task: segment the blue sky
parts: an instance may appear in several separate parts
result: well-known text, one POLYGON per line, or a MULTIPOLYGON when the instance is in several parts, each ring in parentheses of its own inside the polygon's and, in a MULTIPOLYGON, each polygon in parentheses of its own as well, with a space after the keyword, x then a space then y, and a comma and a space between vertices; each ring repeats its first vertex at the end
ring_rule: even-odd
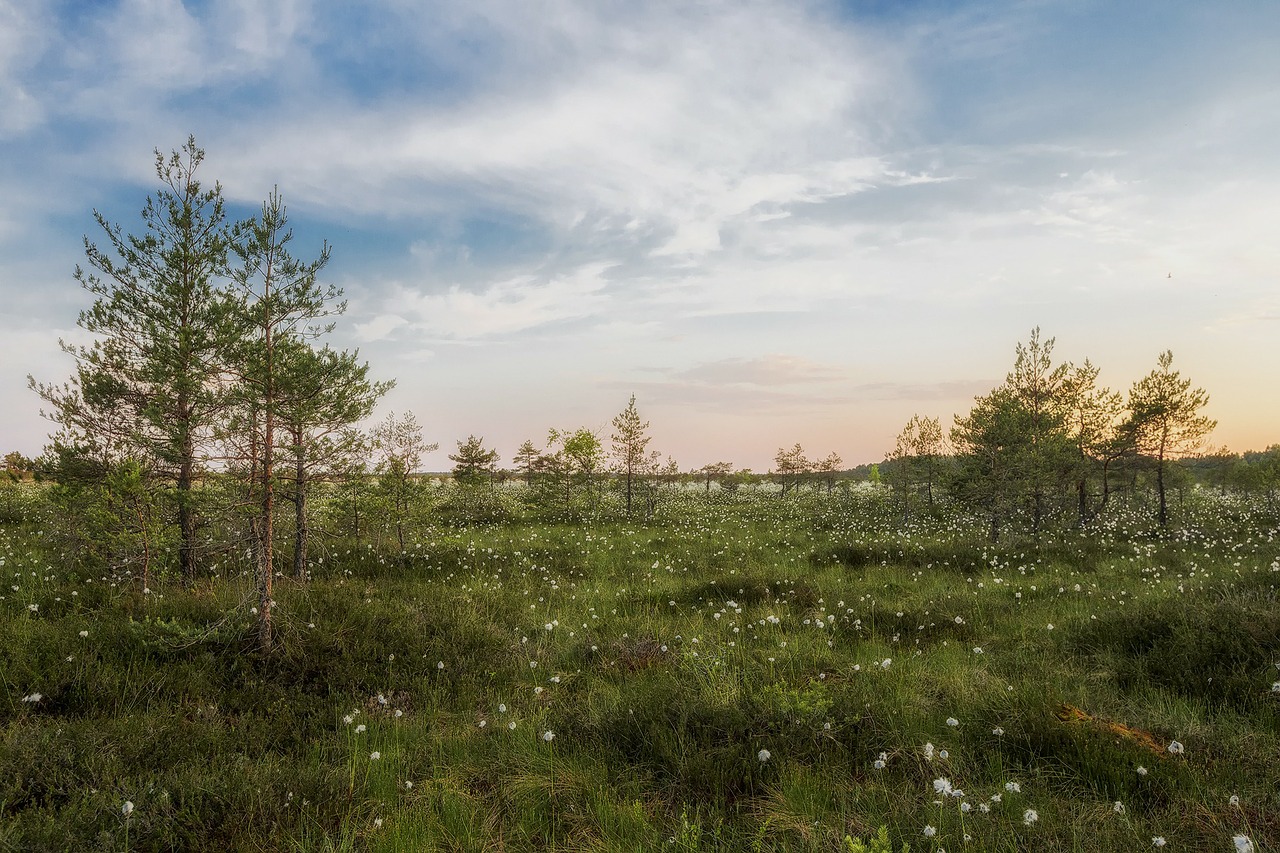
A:
POLYGON ((1010 369, 1014 345, 1038 325, 1064 359, 1100 364, 1103 382, 1124 391, 1171 348, 1178 368, 1211 393, 1216 443, 1242 450, 1280 441, 1280 244, 1279 240, 1280 7, 1271 2, 715 2, 368 2, 61 2, 0 0, 0 289, 5 307, 0 368, 0 446, 37 453, 50 429, 24 379, 59 380, 73 370, 56 339, 83 340, 74 318, 90 301, 71 278, 96 208, 128 230, 155 184, 152 149, 173 150, 192 133, 208 154, 202 172, 246 215, 278 184, 305 257, 327 239, 335 249, 327 273, 351 301, 333 342, 360 350, 378 376, 398 380, 383 409, 412 410, 443 449, 425 464, 442 470, 454 441, 479 433, 508 460, 519 442, 558 427, 607 428, 633 392, 658 448, 689 468, 722 459, 763 471, 777 448, 799 442, 818 458, 834 450, 851 464, 880 458, 913 412, 951 420, 1010 369))

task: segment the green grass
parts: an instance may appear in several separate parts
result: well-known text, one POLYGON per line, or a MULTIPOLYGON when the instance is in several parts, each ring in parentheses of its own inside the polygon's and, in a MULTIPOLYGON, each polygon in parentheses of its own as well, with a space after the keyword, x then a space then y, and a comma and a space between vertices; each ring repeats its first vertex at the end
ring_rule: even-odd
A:
POLYGON ((0 850, 679 850, 846 851, 884 831, 890 847, 916 850, 1137 850, 1163 835, 1172 850, 1231 850, 1233 834, 1249 834, 1258 850, 1280 850, 1280 668, 1280 546, 1275 529, 1238 520, 1221 530, 1209 505, 1172 538, 1155 537, 1147 517, 1120 508, 1091 531, 988 546, 980 525, 940 515, 900 530, 894 513, 868 498, 717 496, 674 500, 652 521, 419 528, 406 557, 366 545, 330 545, 308 585, 277 579, 278 649, 268 657, 255 652, 250 578, 228 559, 220 576, 190 591, 161 576, 146 594, 126 576, 87 568, 21 521, 0 528, 0 850), (939 795, 935 779, 964 795, 939 795))

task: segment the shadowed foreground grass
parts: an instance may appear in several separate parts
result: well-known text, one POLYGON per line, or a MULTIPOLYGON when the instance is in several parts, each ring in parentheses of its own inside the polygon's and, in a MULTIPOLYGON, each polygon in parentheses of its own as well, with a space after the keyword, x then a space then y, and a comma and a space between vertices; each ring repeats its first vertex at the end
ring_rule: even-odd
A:
POLYGON ((347 546, 321 556, 309 586, 278 580, 279 649, 266 658, 254 651, 249 577, 232 566, 192 591, 162 580, 152 589, 65 563, 24 526, 0 527, 0 726, 0 850, 850 850, 883 827, 895 850, 1138 850, 1232 850, 1239 834, 1262 850, 1280 850, 1280 551, 1273 530, 1189 531, 1166 541, 1128 530, 1126 519, 1037 545, 989 546, 941 524, 900 532, 828 514, 811 525, 773 504, 701 511, 692 510, 654 525, 529 526, 430 531, 405 555, 347 546))

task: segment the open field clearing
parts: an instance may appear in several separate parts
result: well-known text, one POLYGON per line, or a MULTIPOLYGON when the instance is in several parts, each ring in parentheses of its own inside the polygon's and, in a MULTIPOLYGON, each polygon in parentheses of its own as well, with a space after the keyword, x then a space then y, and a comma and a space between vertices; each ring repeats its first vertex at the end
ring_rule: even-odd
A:
POLYGON ((402 555, 393 540, 318 543, 309 583, 276 578, 276 650, 264 655, 255 644, 253 565, 228 558, 190 590, 170 575, 142 582, 66 553, 34 492, 0 529, 0 721, 0 849, 721 850, 850 851, 884 827, 894 850, 1280 850, 1280 548, 1274 523, 1233 499, 1190 493, 1178 528, 1162 536, 1149 513, 1117 504, 1087 529, 987 545, 982 519, 921 512, 906 526, 877 490, 841 493, 672 492, 649 521, 416 526, 402 555))

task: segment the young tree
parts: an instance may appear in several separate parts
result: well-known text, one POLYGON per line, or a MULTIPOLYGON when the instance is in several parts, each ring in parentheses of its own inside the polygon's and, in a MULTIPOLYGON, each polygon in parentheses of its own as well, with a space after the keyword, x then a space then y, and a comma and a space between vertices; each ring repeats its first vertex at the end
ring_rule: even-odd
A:
POLYGON ((1018 481, 1019 459, 1022 453, 1026 427, 1026 413, 1008 389, 1002 386, 983 397, 976 398, 974 406, 966 417, 957 417, 949 437, 957 453, 958 469, 955 488, 958 499, 985 510, 988 518, 991 542, 998 541, 1004 521, 1009 513, 1011 497, 1018 481))
POLYGON ((798 442, 789 450, 780 447, 775 456, 775 466, 774 477, 781 483, 783 496, 793 489, 798 490, 800 482, 812 471, 812 464, 805 456, 802 446, 798 442))
POLYGON ((1099 369, 1086 359, 1083 365, 1071 369, 1064 382, 1063 391, 1066 404, 1066 429, 1074 444, 1076 459, 1075 483, 1078 521, 1083 526, 1093 514, 1088 503, 1089 478, 1095 471, 1099 473, 1102 487, 1101 506, 1105 506, 1109 496, 1109 467, 1122 452, 1117 438, 1119 418, 1123 405, 1121 395, 1097 384, 1099 369))
POLYGON ((336 286, 319 284, 318 276, 330 257, 327 243, 316 260, 306 264, 294 258, 289 249, 293 236, 279 191, 273 191, 256 218, 248 223, 244 239, 232 246, 241 263, 232 275, 237 288, 231 312, 241 336, 231 347, 229 365, 238 380, 232 395, 247 414, 242 422, 251 433, 247 445, 250 450, 250 494, 256 507, 252 527, 257 558, 259 645, 265 650, 271 647, 271 625, 274 537, 277 428, 290 393, 284 377, 296 378, 303 365, 303 341, 332 330, 332 325, 318 326, 314 324, 346 309, 336 286), (287 360, 290 356, 300 360, 291 370, 287 360))
POLYGON ((412 412, 407 412, 400 419, 392 412, 374 429, 374 445, 380 458, 375 470, 379 477, 379 489, 391 509, 400 553, 404 553, 409 515, 419 491, 419 485, 413 476, 421 465, 421 455, 438 450, 438 443, 427 444, 423 438, 421 428, 412 412))
POLYGON ((60 461, 55 466, 61 476, 47 494, 51 505, 57 509, 46 530, 60 548, 77 554, 77 558, 113 571, 125 571, 140 579, 145 592, 150 587, 155 556, 172 543, 172 525, 165 525, 155 489, 148 482, 142 466, 135 460, 126 460, 104 467, 95 465, 86 471, 77 469, 81 459, 60 461))
POLYGON ((519 447, 514 458, 517 466, 516 470, 523 476, 527 486, 532 486, 533 478, 539 467, 541 452, 531 440, 525 440, 519 447))
POLYGON ((904 519, 908 518, 913 500, 912 495, 918 489, 923 489, 928 505, 932 506, 939 462, 946 451, 942 428, 938 418, 923 418, 917 414, 910 419, 896 439, 895 448, 887 457, 890 462, 891 480, 901 495, 904 519))
POLYGON ((195 579, 197 524, 194 490, 213 427, 227 402, 221 380, 221 361, 231 327, 218 283, 227 273, 228 252, 239 230, 227 221, 220 186, 206 189, 195 175, 205 155, 193 138, 167 158, 155 151, 155 169, 162 186, 153 198, 148 196, 141 213, 143 233, 127 235, 97 210, 93 214, 106 239, 105 249, 85 238, 86 259, 92 271, 76 268, 75 279, 96 298, 91 308, 81 313, 77 324, 98 338, 89 347, 62 345, 77 361, 76 377, 61 387, 29 383, 52 407, 51 417, 64 427, 59 443, 65 450, 80 449, 104 459, 139 459, 144 465, 144 477, 167 493, 176 507, 179 531, 178 557, 182 576, 189 582, 195 579))
POLYGON ((711 485, 714 480, 721 480, 731 474, 733 469, 732 463, 728 462, 717 462, 705 465, 696 472, 704 478, 705 486, 705 491, 709 494, 711 485))
MULTIPOLYGON (((319 479, 342 480, 350 476, 361 480, 356 489, 363 487, 365 461, 370 448, 370 440, 354 425, 372 413, 377 401, 393 386, 394 382, 371 382, 368 378, 368 364, 359 362, 357 354, 349 351, 335 351, 326 346, 318 350, 305 343, 294 341, 289 354, 282 360, 280 414, 280 425, 288 441, 281 446, 289 465, 282 479, 289 488, 285 495, 295 506, 293 574, 296 579, 305 580, 310 529, 307 504, 310 483, 319 479)), ((359 510, 357 506, 355 519, 357 540, 359 536, 359 510)))
POLYGON ((595 433, 583 427, 570 433, 561 433, 560 438, 561 450, 569 464, 571 474, 579 483, 588 488, 594 484, 604 460, 603 449, 600 439, 595 433))
POLYGON ((603 447, 595 433, 585 428, 570 431, 554 429, 548 431, 547 451, 540 455, 537 462, 538 473, 548 492, 557 496, 566 511, 572 508, 575 491, 590 494, 603 460, 603 447))
POLYGON ((625 487, 626 511, 629 516, 632 510, 633 480, 646 465, 646 448, 651 438, 644 433, 649 427, 649 423, 641 421, 635 406, 635 396, 631 395, 627 408, 613 419, 612 453, 617 471, 624 477, 625 487))
POLYGON ((1033 329, 1029 344, 1017 344, 1014 370, 1007 376, 1005 385, 1015 406, 1019 407, 1023 426, 1016 466, 1017 478, 1030 509, 1032 531, 1039 531, 1048 509, 1047 501, 1068 479, 1073 466, 1072 447, 1067 431, 1067 382, 1071 369, 1069 364, 1054 364, 1052 358, 1055 339, 1040 342, 1040 329, 1033 329))
POLYGON ((957 494, 983 505, 990 514, 993 538, 998 536, 1000 524, 1014 506, 1020 505, 1029 513, 1031 530, 1038 533, 1050 508, 1048 499, 1065 491, 1075 466, 1074 450, 1067 429, 1067 402, 1066 385, 1070 365, 1052 363, 1053 338, 1041 343, 1038 328, 1033 330, 1029 344, 1017 344, 1014 369, 1008 374, 1004 383, 987 396, 976 399, 974 409, 967 418, 957 418, 951 439, 959 454, 961 476, 957 483, 957 494))
POLYGON ((841 469, 843 461, 837 452, 832 451, 826 458, 814 463, 814 471, 822 476, 828 494, 833 490, 835 483, 835 476, 841 469))
POLYGON ((1129 417, 1123 428, 1137 452, 1155 460, 1159 506, 1159 524, 1167 529, 1168 513, 1165 487, 1168 461, 1193 453, 1218 422, 1198 413, 1209 403, 1209 397, 1203 389, 1191 387, 1191 382, 1172 369, 1172 351, 1166 351, 1158 356, 1158 368, 1132 385, 1128 397, 1129 417))
POLYGON ((486 449, 483 445, 483 439, 470 434, 466 442, 457 441, 457 454, 451 454, 447 457, 455 463, 453 474, 454 480, 460 484, 469 486, 492 481, 499 456, 496 450, 486 449))

